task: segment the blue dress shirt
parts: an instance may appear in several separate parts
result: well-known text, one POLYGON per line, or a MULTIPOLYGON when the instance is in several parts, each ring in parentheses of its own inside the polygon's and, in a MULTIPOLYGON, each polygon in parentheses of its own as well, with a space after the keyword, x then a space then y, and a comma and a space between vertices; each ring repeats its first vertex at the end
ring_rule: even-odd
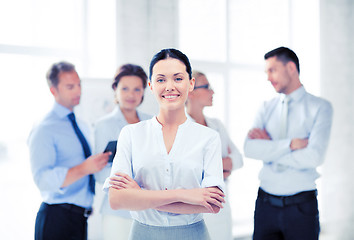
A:
MULTIPOLYGON (((30 155, 31 167, 34 181, 41 193, 44 202, 50 204, 55 204, 68 203, 87 208, 92 206, 93 199, 93 194, 89 190, 89 176, 84 177, 66 187, 62 188, 65 178, 69 169, 82 163, 85 159, 84 153, 80 142, 67 115, 70 113, 70 110, 59 104, 55 103, 53 108, 42 121, 39 125, 33 128, 28 140, 30 155)), ((87 141, 89 141, 89 127, 77 119, 78 126, 84 135, 87 141)))
POLYGON ((246 137, 244 148, 245 156, 263 161, 263 167, 260 172, 259 177, 261 182, 260 187, 267 192, 276 195, 292 195, 304 191, 316 189, 315 180, 320 176, 315 169, 323 163, 326 149, 328 144, 332 122, 333 109, 329 102, 321 98, 312 95, 305 91, 304 87, 300 87, 289 95, 290 98, 288 110, 288 125, 286 138, 279 140, 280 118, 282 106, 283 94, 269 101, 264 103, 257 115, 253 128, 266 129, 272 140, 250 139, 246 137), (290 146, 291 140, 295 138, 308 138, 308 146, 302 149, 291 151, 290 146))

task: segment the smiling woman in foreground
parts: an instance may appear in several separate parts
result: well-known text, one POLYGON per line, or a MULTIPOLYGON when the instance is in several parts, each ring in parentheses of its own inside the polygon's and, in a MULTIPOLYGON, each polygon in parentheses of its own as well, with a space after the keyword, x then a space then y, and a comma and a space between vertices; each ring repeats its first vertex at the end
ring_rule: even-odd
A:
POLYGON ((134 240, 141 239, 185 239, 202 240, 209 239, 209 235, 204 223, 202 213, 218 213, 224 201, 223 187, 224 189, 220 138, 218 132, 187 119, 184 107, 189 94, 194 88, 194 80, 191 76, 192 70, 188 59, 181 51, 174 49, 164 49, 155 55, 150 64, 150 77, 149 86, 157 100, 159 107, 158 115, 149 120, 126 126, 122 130, 118 140, 117 151, 112 168, 111 177, 106 180, 104 188, 109 190, 109 199, 112 209, 129 209, 134 220, 129 238, 134 240))

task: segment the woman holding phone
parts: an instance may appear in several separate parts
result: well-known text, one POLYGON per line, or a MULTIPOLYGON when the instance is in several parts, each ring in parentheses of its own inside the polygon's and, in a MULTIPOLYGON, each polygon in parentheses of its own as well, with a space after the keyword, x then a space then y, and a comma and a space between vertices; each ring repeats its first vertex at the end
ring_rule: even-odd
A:
MULTIPOLYGON (((112 141, 116 141, 122 128, 126 125, 138 122, 142 120, 150 119, 152 116, 146 114, 137 110, 137 107, 142 103, 147 82, 147 76, 144 70, 140 66, 132 64, 125 64, 119 68, 113 80, 112 87, 114 91, 117 105, 113 111, 96 122, 95 127, 95 152, 99 153, 104 151, 108 143, 112 141)), ((128 239, 130 229, 132 221, 129 211, 125 210, 114 210, 110 208, 107 193, 103 197, 100 209, 100 213, 102 214, 102 231, 104 240, 124 240, 128 239)), ((112 167, 112 162, 109 162, 104 169, 95 174, 96 181, 102 184, 109 175, 112 167)))

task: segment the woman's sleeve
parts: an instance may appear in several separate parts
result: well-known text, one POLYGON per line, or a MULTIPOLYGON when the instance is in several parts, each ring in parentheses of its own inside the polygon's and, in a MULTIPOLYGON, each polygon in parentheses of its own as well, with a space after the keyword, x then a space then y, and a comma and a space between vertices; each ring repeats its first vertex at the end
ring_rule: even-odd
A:
POLYGON ((128 125, 121 130, 117 143, 117 149, 115 157, 114 157, 111 171, 110 175, 105 181, 103 188, 104 191, 108 192, 108 190, 111 185, 109 184, 110 178, 111 177, 117 172, 121 172, 127 174, 131 177, 133 177, 132 174, 132 163, 131 158, 132 160, 131 143, 131 133, 128 125))
POLYGON ((228 154, 227 156, 231 158, 232 162, 233 165, 232 170, 235 170, 241 168, 243 165, 243 157, 238 149, 235 145, 230 138, 228 133, 225 127, 222 123, 222 122, 218 120, 218 124, 219 132, 222 144, 225 144, 228 150, 228 154))
POLYGON ((204 149, 204 165, 203 178, 201 186, 203 187, 217 187, 223 191, 224 191, 225 187, 223 177, 223 172, 221 148, 221 142, 219 134, 214 130, 213 133, 204 149))

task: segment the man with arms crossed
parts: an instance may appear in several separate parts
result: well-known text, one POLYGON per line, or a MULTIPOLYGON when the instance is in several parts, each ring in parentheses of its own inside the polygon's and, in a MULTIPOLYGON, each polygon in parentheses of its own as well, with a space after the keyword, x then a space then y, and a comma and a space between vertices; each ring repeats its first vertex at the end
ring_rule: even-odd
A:
POLYGON ((52 65, 47 74, 47 80, 50 90, 54 97, 55 101, 53 108, 37 127, 33 129, 29 137, 29 143, 31 166, 34 180, 41 193, 43 201, 37 214, 35 229, 35 240, 70 239, 87 240, 87 219, 91 212, 94 193, 94 179, 92 174, 100 170, 106 165, 110 153, 102 153, 91 156, 91 151, 87 140, 89 136, 89 127, 76 119, 72 109, 80 103, 81 91, 81 82, 73 64, 65 62, 60 62, 52 65))
POLYGON ((263 167, 259 173, 260 185, 255 210, 253 240, 283 240, 291 239, 308 240, 318 239, 320 230, 316 187, 315 180, 320 176, 315 169, 323 163, 325 154, 329 139, 333 112, 331 104, 326 100, 309 94, 302 85, 299 78, 299 60, 293 51, 284 47, 280 47, 265 54, 265 70, 269 80, 279 95, 263 104, 256 117, 253 127, 249 132, 244 145, 245 156, 263 161, 263 167))

